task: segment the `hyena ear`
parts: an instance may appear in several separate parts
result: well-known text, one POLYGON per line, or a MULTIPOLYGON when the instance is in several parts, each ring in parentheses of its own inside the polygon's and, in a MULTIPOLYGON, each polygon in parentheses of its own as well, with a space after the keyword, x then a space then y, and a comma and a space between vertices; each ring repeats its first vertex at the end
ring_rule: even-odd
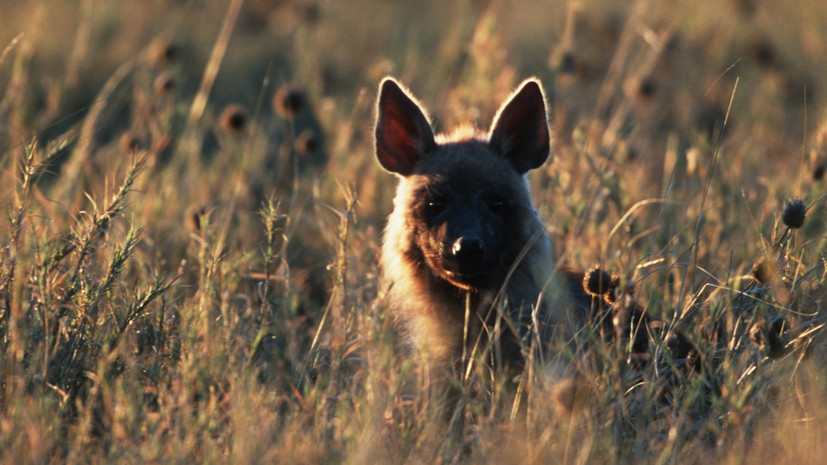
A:
POLYGON ((549 155, 550 147, 550 138, 546 113, 545 98, 539 82, 533 78, 525 81, 507 102, 502 105, 495 118, 489 134, 489 145, 496 152, 506 157, 520 174, 539 167, 545 162, 549 155))
POLYGON ((407 92, 392 78, 387 77, 381 82, 378 100, 375 135, 376 141, 376 154, 380 163, 386 170, 405 176, 411 174, 418 163, 425 153, 432 150, 436 145, 432 128, 423 110, 407 92))

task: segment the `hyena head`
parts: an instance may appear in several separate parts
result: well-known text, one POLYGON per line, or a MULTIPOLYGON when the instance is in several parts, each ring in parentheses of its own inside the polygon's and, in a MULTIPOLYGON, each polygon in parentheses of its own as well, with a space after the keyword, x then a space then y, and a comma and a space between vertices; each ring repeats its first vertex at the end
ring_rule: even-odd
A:
MULTIPOLYGON (((547 124, 544 95, 538 81, 529 79, 502 105, 488 132, 449 136, 435 135, 426 113, 413 97, 390 77, 382 82, 377 106, 376 153, 381 166, 401 177, 385 240, 385 248, 393 249, 389 255, 402 255, 400 259, 416 265, 418 269, 461 290, 493 289, 502 285, 511 267, 533 235, 543 234, 542 227, 535 215, 524 174, 542 165, 549 156, 550 138, 547 124)), ((395 259, 383 256, 383 261, 395 259)), ((383 263, 386 268, 396 265, 383 263)))

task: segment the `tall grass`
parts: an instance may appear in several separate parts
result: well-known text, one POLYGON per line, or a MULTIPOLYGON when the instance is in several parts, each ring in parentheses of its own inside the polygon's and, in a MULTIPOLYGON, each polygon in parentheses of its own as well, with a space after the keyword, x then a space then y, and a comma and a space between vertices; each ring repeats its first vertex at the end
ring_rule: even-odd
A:
POLYGON ((791 8, 749 1, 625 5, 595 1, 396 4, 376 2, 144 2, 126 5, 91 0, 45 4, 6 1, 0 9, 0 197, 7 213, 0 232, 0 463, 459 463, 822 463, 827 417, 827 337, 824 330, 827 293, 824 166, 827 162, 825 92, 827 8, 810 0, 791 8), (612 311, 620 315, 635 304, 662 322, 646 354, 631 354, 629 340, 604 338, 596 321, 574 335, 589 351, 573 355, 566 340, 553 364, 529 366, 516 384, 482 365, 458 387, 461 408, 446 422, 443 393, 431 391, 419 357, 402 349, 377 290, 379 241, 396 182, 373 160, 374 87, 386 72, 399 76, 432 108, 441 131, 462 120, 489 121, 498 104, 525 75, 541 77, 550 98, 554 161, 531 175, 535 204, 547 225, 562 263, 585 269, 597 263, 618 275, 620 289, 612 311), (679 332, 693 345, 690 370, 672 356, 679 332))

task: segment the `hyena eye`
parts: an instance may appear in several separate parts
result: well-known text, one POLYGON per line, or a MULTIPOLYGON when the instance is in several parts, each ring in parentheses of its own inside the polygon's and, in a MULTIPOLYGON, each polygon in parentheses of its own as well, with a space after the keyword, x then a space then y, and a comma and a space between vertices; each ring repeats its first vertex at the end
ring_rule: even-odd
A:
POLYGON ((491 211, 495 213, 499 213, 503 211, 505 207, 505 203, 501 198, 488 199, 488 207, 491 211))
POLYGON ((431 199, 426 205, 426 212, 430 218, 431 217, 435 216, 445 210, 445 204, 444 200, 440 199, 431 199))

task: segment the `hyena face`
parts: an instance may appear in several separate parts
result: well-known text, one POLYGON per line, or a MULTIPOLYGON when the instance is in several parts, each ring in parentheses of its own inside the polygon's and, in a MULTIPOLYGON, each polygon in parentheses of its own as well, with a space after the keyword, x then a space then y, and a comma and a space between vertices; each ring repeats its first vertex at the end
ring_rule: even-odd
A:
POLYGON ((527 80, 499 111, 488 135, 474 134, 469 137, 435 137, 424 111, 393 79, 386 79, 382 84, 379 98, 376 134, 377 157, 384 168, 401 176, 392 222, 404 223, 404 227, 390 225, 388 234, 407 235, 407 239, 398 252, 405 254, 408 262, 424 264, 434 275, 461 290, 475 290, 499 287, 536 227, 536 220, 523 174, 541 165, 549 155, 549 140, 543 95, 537 81, 527 80))
POLYGON ((526 205, 527 193, 521 178, 508 162, 494 154, 483 143, 475 143, 467 147, 448 144, 435 151, 431 159, 421 162, 421 166, 405 182, 405 188, 410 190, 410 195, 404 195, 405 205, 399 205, 403 210, 407 210, 413 248, 409 251, 411 260, 422 259, 435 275, 464 290, 492 287, 502 283, 509 268, 519 251, 514 248, 514 228, 518 228, 522 205, 526 205))

